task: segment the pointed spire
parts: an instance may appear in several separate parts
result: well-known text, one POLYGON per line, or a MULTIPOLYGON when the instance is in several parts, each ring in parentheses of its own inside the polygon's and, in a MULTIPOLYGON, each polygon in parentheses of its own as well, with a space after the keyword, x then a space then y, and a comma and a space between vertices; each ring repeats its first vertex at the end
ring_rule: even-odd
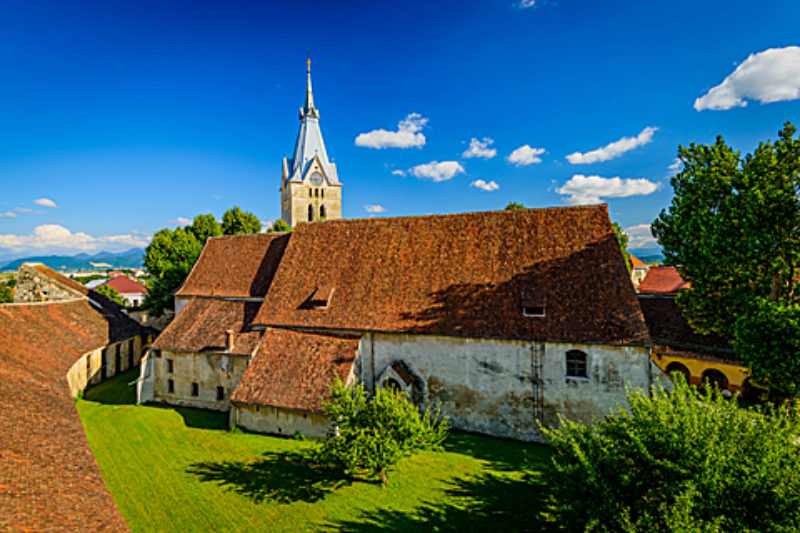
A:
POLYGON ((307 116, 319 118, 319 114, 314 105, 311 78, 311 62, 310 57, 307 60, 307 87, 306 91, 305 104, 301 112, 301 119, 307 116))

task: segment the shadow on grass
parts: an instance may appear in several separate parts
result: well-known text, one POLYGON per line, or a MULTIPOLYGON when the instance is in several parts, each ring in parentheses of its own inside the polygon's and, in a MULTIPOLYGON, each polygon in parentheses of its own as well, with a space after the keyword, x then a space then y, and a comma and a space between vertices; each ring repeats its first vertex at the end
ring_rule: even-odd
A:
POLYGON ((127 385, 139 377, 139 368, 137 367, 85 389, 83 396, 84 400, 95 402, 108 405, 123 405, 136 403, 136 389, 134 385, 127 385))
POLYGON ((555 531, 554 527, 544 522, 539 515, 544 508, 545 489, 536 473, 526 473, 521 480, 490 474, 471 479, 459 479, 452 482, 446 490, 447 496, 446 502, 428 502, 410 511, 400 511, 393 509, 382 509, 372 512, 362 512, 352 519, 326 523, 321 526, 328 530, 351 532, 392 531, 514 531, 548 532, 555 531))
POLYGON ((552 452, 551 448, 542 444, 534 443, 524 443, 508 439, 498 438, 461 432, 451 431, 443 446, 447 452, 462 454, 490 463, 491 469, 505 471, 521 471, 541 468, 544 464, 549 463, 552 452))
POLYGON ((318 464, 313 460, 309 452, 266 452, 260 459, 250 462, 206 462, 191 464, 186 472, 195 475, 203 482, 210 482, 229 489, 249 498, 257 504, 266 500, 281 503, 290 503, 298 501, 315 502, 348 482, 338 471, 318 464))
POLYGON ((185 425, 192 428, 223 430, 228 428, 228 413, 203 409, 188 407, 171 405, 162 403, 150 402, 145 405, 148 407, 174 411, 181 416, 185 425))

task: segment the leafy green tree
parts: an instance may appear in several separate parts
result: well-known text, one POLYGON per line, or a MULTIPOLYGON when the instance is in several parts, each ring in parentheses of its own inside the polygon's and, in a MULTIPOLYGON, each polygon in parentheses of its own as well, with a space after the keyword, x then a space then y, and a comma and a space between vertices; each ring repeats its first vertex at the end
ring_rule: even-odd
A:
POLYGON ((526 207, 523 203, 519 203, 515 201, 510 201, 505 208, 505 210, 519 210, 526 209, 526 207))
POLYGON ((225 235, 247 234, 254 233, 259 233, 261 229, 261 222, 253 213, 243 211, 237 206, 234 207, 225 212, 222 219, 222 230, 225 235))
POLYGON ((215 217, 211 214, 204 215, 197 215, 194 219, 190 229, 197 239, 204 245, 208 238, 224 235, 223 234, 222 226, 217 221, 215 217))
POLYGON ((708 386, 701 394, 678 374, 673 392, 668 393, 659 387, 650 396, 640 390, 628 392, 629 412, 620 408, 593 427, 562 419, 559 429, 543 429, 554 451, 552 463, 546 472, 544 481, 549 491, 545 518, 567 531, 631 532, 770 531, 798 531, 800 527, 800 447, 796 443, 799 429, 798 411, 787 404, 769 410, 743 409, 734 401, 725 400, 717 390, 708 386))
POLYGON ((124 298, 115 288, 110 286, 106 284, 98 286, 94 291, 98 293, 112 301, 124 307, 128 307, 128 304, 124 298))
POLYGON ((269 229, 268 232, 291 232, 293 228, 286 223, 283 219, 279 218, 273 224, 269 229))
POLYGON ((13 295, 12 288, 6 283, 0 282, 0 304, 5 303, 13 303, 13 295))
POLYGON ((652 225, 654 235, 662 246, 667 264, 681 265, 681 275, 692 283, 692 290, 681 293, 677 298, 693 328, 702 333, 719 333, 732 339, 738 356, 750 370, 753 378, 787 394, 800 393, 800 329, 792 327, 797 322, 800 293, 796 288, 800 254, 800 139, 795 139, 796 128, 787 122, 775 142, 762 142, 753 153, 742 156, 727 145, 720 136, 713 145, 693 144, 678 149, 683 170, 670 180, 675 194, 671 204, 652 225), (785 336, 766 338, 771 330, 787 332, 785 336))
POLYGON ((612 222, 612 226, 617 239, 627 268, 630 273, 631 263, 629 253, 627 248, 629 237, 623 230, 621 226, 616 222, 612 222))
POLYGON ((160 316, 164 310, 172 307, 172 294, 180 285, 188 274, 202 249, 202 245, 193 232, 183 228, 172 230, 165 228, 157 232, 146 248, 144 262, 150 277, 147 284, 148 292, 142 306, 156 316, 160 316))
POLYGON ((319 456, 322 462, 341 468, 349 475, 365 474, 379 477, 383 485, 387 484, 387 472, 402 458, 422 450, 437 449, 446 437, 449 429, 446 420, 439 420, 439 411, 422 413, 407 399, 407 395, 388 388, 379 389, 370 398, 362 385, 347 387, 338 379, 330 387, 330 399, 323 404, 332 428, 327 440, 320 443, 319 456))

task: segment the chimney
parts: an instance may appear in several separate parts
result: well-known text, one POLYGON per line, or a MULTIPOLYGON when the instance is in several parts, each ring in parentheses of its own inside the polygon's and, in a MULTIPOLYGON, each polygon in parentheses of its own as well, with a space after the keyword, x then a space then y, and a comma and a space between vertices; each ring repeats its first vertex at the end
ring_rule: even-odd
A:
POLYGON ((226 352, 229 352, 228 353, 232 351, 234 346, 234 331, 232 330, 227 330, 226 333, 226 352))

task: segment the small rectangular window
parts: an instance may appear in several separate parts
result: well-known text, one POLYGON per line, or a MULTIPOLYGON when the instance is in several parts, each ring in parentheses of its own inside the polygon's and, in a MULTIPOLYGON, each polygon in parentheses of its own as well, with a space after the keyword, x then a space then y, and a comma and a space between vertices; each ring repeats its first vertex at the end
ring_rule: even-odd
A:
POLYGON ((170 374, 174 373, 173 359, 167 359, 167 372, 170 374))
POLYGON ((168 382, 168 393, 174 393, 174 381, 171 379, 169 379, 168 382))
POLYGON ((221 401, 225 399, 225 394, 224 389, 222 386, 218 386, 216 390, 217 392, 217 401, 221 401))
POLYGON ((198 397, 199 395, 199 387, 197 383, 192 383, 191 386, 191 395, 194 397, 198 397))
POLYGON ((578 350, 571 350, 566 353, 566 375, 570 377, 588 378, 587 365, 587 354, 578 350))
POLYGON ((533 291, 521 291, 521 303, 523 315, 529 317, 544 317, 546 308, 546 296, 544 293, 533 291))

